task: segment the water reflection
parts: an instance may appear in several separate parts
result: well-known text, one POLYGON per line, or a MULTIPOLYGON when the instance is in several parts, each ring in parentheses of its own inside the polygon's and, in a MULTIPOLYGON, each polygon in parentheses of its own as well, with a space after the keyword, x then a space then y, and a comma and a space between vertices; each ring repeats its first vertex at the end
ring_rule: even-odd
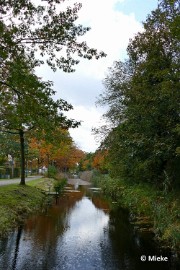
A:
MULTIPOLYGON (((93 269, 112 270, 120 269, 124 270, 129 269, 152 269, 152 263, 140 262, 140 255, 153 254, 158 255, 151 238, 145 237, 139 234, 135 233, 133 228, 128 221, 128 213, 123 210, 110 211, 108 202, 96 193, 86 189, 82 188, 73 192, 71 190, 67 191, 45 214, 34 216, 27 220, 23 228, 21 227, 10 235, 9 238, 0 241, 0 269, 27 270, 35 269, 42 270, 59 270, 63 269, 70 270, 89 270, 93 269)), ((153 262, 153 269, 177 269, 166 263, 157 263, 153 262)))
POLYGON ((19 226, 18 230, 17 231, 16 245, 15 248, 14 256, 13 260, 12 267, 13 270, 16 269, 16 265, 19 251, 19 246, 22 233, 22 226, 19 226))

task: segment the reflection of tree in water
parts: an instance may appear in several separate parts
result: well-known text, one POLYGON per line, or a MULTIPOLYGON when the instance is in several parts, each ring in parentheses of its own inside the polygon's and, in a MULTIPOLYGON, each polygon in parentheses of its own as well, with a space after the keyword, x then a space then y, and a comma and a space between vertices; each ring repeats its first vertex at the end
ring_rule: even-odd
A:
POLYGON ((159 252, 154 245, 154 243, 150 234, 142 235, 134 230, 134 226, 129 223, 129 215, 127 211, 123 209, 119 209, 110 212, 109 226, 108 230, 104 232, 104 239, 102 245, 102 258, 104 265, 105 269, 112 269, 113 264, 113 270, 118 269, 125 269, 152 270, 152 263, 153 263, 153 270, 166 270, 170 269, 168 263, 165 264, 160 262, 145 262, 142 263, 140 259, 141 255, 157 255, 158 257, 159 252))
POLYGON ((102 198, 103 197, 99 195, 101 194, 96 193, 94 194, 93 194, 92 198, 92 202, 95 206, 97 208, 102 210, 106 213, 109 213, 109 204, 106 200, 102 198))
MULTIPOLYGON (((101 209, 107 214, 107 211, 103 209, 108 209, 108 202, 101 197, 101 194, 91 192, 81 187, 80 192, 70 192, 61 196, 58 200, 52 207, 48 209, 46 215, 38 215, 33 217, 26 222, 24 229, 20 228, 9 237, 7 241, 2 241, 2 254, 4 249, 6 254, 2 260, 0 257, 0 263, 6 267, 2 268, 7 270, 10 264, 12 269, 24 269, 28 270, 35 269, 39 269, 48 270, 57 263, 64 264, 74 263, 67 254, 70 252, 74 253, 74 245, 72 245, 72 239, 77 239, 75 238, 71 238, 69 243, 63 240, 65 230, 68 230, 70 222, 70 218, 73 210, 78 208, 76 204, 85 196, 91 197, 91 201, 95 205, 96 209, 101 209)), ((148 241, 135 232, 132 225, 129 222, 127 212, 121 209, 117 210, 108 210, 109 214, 109 224, 103 227, 100 233, 98 242, 92 243, 87 244, 87 250, 84 248, 83 253, 79 257, 79 261, 85 263, 87 258, 82 259, 83 255, 92 244, 92 252, 98 252, 98 261, 96 256, 92 257, 90 254, 88 258, 91 262, 92 266, 99 261, 101 265, 100 269, 107 270, 114 269, 112 270, 127 269, 137 270, 145 269, 147 270, 152 269, 152 261, 149 265, 140 261, 140 255, 155 254, 156 250, 155 248, 151 249, 152 244, 148 241)), ((161 262, 157 264, 153 262, 153 270, 166 270, 172 268, 168 268, 168 264, 163 264, 163 268, 161 268, 161 262)), ((73 240, 74 242, 76 248, 76 240, 73 240)))
POLYGON ((0 240, 0 269, 12 269, 12 270, 16 269, 18 255, 19 253, 20 243, 22 232, 22 226, 19 227, 19 228, 7 237, 0 240), (5 251, 7 252, 4 252, 5 251))
MULTIPOLYGON (((73 209, 78 201, 82 199, 84 192, 70 192, 63 195, 58 199, 57 204, 55 203, 47 210, 46 215, 40 215, 33 216, 27 220, 24 226, 23 233, 22 245, 19 251, 19 247, 22 228, 18 230, 15 247, 13 250, 15 250, 12 269, 16 269, 16 265, 22 269, 35 269, 34 267, 40 266, 42 270, 49 269, 49 263, 55 261, 57 256, 56 252, 57 252, 56 248, 58 244, 64 231, 68 228, 69 218, 73 209), (22 251, 24 254, 26 247, 28 250, 28 254, 22 258, 22 251), (19 257, 20 255, 21 259, 19 262, 19 257)), ((7 259, 10 261, 10 258, 7 259)))
POLYGON ((22 226, 19 226, 18 229, 17 233, 16 244, 15 248, 13 261, 12 264, 12 270, 15 270, 16 268, 18 255, 19 251, 20 241, 22 233, 22 226))
POLYGON ((75 206, 76 202, 77 202, 82 199, 84 193, 80 192, 70 192, 66 194, 61 195, 58 199, 56 204, 55 202, 47 211, 46 215, 37 215, 32 217, 26 221, 24 228, 25 232, 29 233, 33 231, 34 238, 36 239, 37 244, 42 245, 47 242, 48 238, 51 239, 51 244, 53 244, 54 245, 58 238, 58 236, 62 234, 64 230, 66 230, 68 226, 68 217, 75 206))
POLYGON ((119 211, 115 211, 111 210, 109 217, 109 224, 108 229, 104 231, 103 240, 102 238, 101 246, 102 262, 103 260, 104 269, 112 269, 112 264, 113 266, 113 270, 120 269, 134 269, 131 264, 130 266, 128 259, 129 255, 129 251, 130 253, 133 246, 131 242, 132 236, 132 232, 130 227, 128 223, 127 214, 127 213, 119 211))
POLYGON ((99 191, 93 191, 87 187, 82 187, 83 190, 84 188, 84 195, 85 195, 91 200, 95 207, 101 210, 102 210, 104 211, 102 212, 109 213, 109 203, 99 191))

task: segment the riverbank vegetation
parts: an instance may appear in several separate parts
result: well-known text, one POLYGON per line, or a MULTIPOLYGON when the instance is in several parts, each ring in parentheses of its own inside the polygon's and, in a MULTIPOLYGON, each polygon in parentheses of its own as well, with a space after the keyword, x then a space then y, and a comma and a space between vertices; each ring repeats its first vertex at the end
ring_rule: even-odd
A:
POLYGON ((180 222, 179 224, 180 215, 179 211, 180 207, 180 191, 174 191, 168 194, 162 191, 158 190, 154 187, 144 183, 134 184, 118 179, 112 178, 106 175, 99 175, 94 176, 92 180, 93 184, 101 188, 103 193, 110 198, 113 203, 115 202, 118 207, 124 207, 130 210, 131 221, 136 225, 140 225, 142 229, 148 225, 148 229, 155 233, 155 238, 161 242, 164 246, 177 250, 180 252, 179 248, 180 244, 180 222))
POLYGON ((29 185, 18 185, 12 184, 14 185, 9 185, 0 187, 0 237, 6 236, 10 231, 24 220, 29 215, 41 209, 46 205, 47 201, 46 196, 41 190, 36 188, 29 185))
POLYGON ((41 178, 30 181, 29 180, 25 186, 14 184, 9 185, 0 187, 0 237, 6 236, 13 228, 17 226, 25 220, 29 215, 38 211, 43 211, 47 206, 51 204, 53 197, 49 197, 47 194, 50 192, 56 192, 59 194, 63 189, 67 182, 68 181, 64 178, 59 177, 58 179, 50 178, 41 178))
POLYGON ((157 9, 152 12, 148 15, 146 20, 143 24, 143 31, 136 34, 134 38, 130 40, 127 50, 127 59, 123 61, 117 61, 113 64, 104 80, 104 92, 100 95, 97 103, 101 106, 109 107, 103 116, 107 124, 94 130, 95 134, 99 135, 101 142, 100 151, 106 153, 103 163, 110 176, 99 182, 104 192, 132 211, 150 219, 153 225, 153 230, 160 239, 168 242, 172 247, 176 247, 180 246, 179 196, 180 192, 180 124, 179 120, 180 112, 180 105, 179 57, 180 53, 179 46, 180 42, 179 19, 179 0, 160 0, 157 9))

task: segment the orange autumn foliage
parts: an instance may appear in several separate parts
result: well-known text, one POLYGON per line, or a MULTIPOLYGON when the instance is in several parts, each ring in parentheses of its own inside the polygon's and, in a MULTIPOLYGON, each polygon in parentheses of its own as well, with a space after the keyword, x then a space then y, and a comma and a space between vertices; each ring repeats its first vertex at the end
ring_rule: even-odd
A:
POLYGON ((92 163, 92 167, 95 168, 100 171, 103 172, 107 170, 106 161, 107 154, 107 150, 98 150, 94 155, 92 163))
POLYGON ((71 138, 68 131, 66 130, 60 130, 58 136, 56 133, 55 135, 55 139, 50 143, 44 140, 39 140, 36 138, 31 138, 30 142, 29 143, 29 150, 30 152, 35 154, 38 159, 40 167, 41 166, 46 166, 46 167, 50 164, 52 164, 56 166, 60 171, 66 171, 75 168, 84 155, 84 152, 76 147, 71 138))

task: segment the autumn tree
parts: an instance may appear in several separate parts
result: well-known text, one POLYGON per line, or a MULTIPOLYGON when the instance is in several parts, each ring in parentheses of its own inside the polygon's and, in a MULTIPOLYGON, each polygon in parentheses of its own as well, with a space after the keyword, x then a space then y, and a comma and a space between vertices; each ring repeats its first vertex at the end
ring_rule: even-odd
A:
POLYGON ((102 173, 107 173, 108 171, 108 166, 106 160, 107 154, 107 150, 103 150, 99 149, 94 153, 92 164, 92 167, 96 169, 102 173))
POLYGON ((38 160, 39 165, 48 167, 51 163, 51 165, 57 164, 57 160, 59 156, 61 156, 65 155, 69 148, 72 144, 72 139, 67 129, 57 128, 51 132, 51 138, 45 134, 40 138, 33 137, 29 139, 29 149, 30 153, 36 153, 38 160))
POLYGON ((94 153, 91 152, 87 153, 89 152, 85 152, 85 154, 81 159, 79 163, 79 171, 91 170, 92 169, 92 165, 94 153))
POLYGON ((18 133, 20 138, 21 152, 21 183, 25 184, 24 170, 25 166, 24 147, 24 134, 32 129, 38 131, 45 129, 47 135, 51 132, 54 127, 61 126, 68 128, 77 126, 77 123, 67 119, 62 113, 63 110, 69 110, 73 106, 62 100, 54 101, 51 96, 55 93, 52 89, 52 82, 44 82, 37 77, 34 72, 34 68, 46 62, 54 71, 59 68, 66 72, 70 72, 74 71, 74 67, 79 61, 79 57, 89 59, 102 57, 106 55, 102 52, 98 52, 96 49, 88 47, 85 41, 79 41, 78 38, 84 35, 90 29, 76 24, 79 9, 81 8, 81 4, 76 4, 72 7, 67 7, 62 0, 42 0, 37 3, 30 0, 22 0, 18 1, 12 0, 5 0, 0 2, 0 31, 1 33, 0 40, 0 114, 1 132, 18 133))
POLYGON ((72 143, 67 145, 65 144, 64 143, 64 147, 60 147, 59 149, 60 150, 55 153, 54 158, 56 165, 59 170, 63 172, 67 172, 77 170, 78 165, 80 161, 84 156, 84 152, 76 147, 76 146, 72 141, 72 143))
POLYGON ((51 133, 58 127, 68 128, 71 127, 77 127, 79 123, 64 116, 63 112, 72 109, 72 105, 61 99, 55 101, 52 97, 55 92, 51 89, 52 83, 50 82, 45 82, 36 76, 33 70, 25 57, 18 59, 18 63, 14 62, 14 66, 10 71, 10 75, 7 81, 13 84, 14 77, 16 77, 15 84, 15 90, 13 92, 4 85, 1 89, 2 93, 0 100, 0 121, 1 127, 0 131, 13 134, 18 134, 21 148, 21 184, 25 184, 25 164, 24 141, 24 135, 28 132, 34 130, 38 134, 42 134, 42 130, 46 136, 51 137, 51 133), (20 64, 21 69, 18 68, 20 64), (23 74, 23 80, 21 79, 23 74))
POLYGON ((47 140, 43 139, 38 139, 34 137, 29 140, 29 152, 32 153, 36 154, 36 158, 38 159, 39 165, 48 167, 50 164, 56 167, 59 171, 63 172, 67 172, 70 170, 75 170, 78 165, 79 161, 81 160, 84 155, 84 152, 77 147, 74 143, 68 131, 68 130, 57 128, 58 129, 54 130, 53 135, 51 140, 48 138, 47 140))
POLYGON ((51 154, 52 144, 49 142, 47 142, 43 139, 45 138, 37 138, 33 137, 28 139, 29 143, 28 144, 30 156, 34 156, 37 160, 38 166, 38 170, 39 168, 44 166, 48 167, 48 166, 50 162, 51 154))

